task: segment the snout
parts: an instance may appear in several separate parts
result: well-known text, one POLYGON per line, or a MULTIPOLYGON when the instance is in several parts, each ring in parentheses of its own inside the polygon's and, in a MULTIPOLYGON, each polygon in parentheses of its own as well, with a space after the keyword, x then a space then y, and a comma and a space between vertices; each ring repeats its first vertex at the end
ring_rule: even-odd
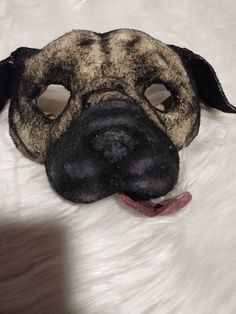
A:
POLYGON ((99 131, 95 135, 91 134, 90 140, 89 140, 91 147, 94 151, 94 152, 98 154, 106 160, 113 164, 117 163, 130 156, 134 148, 137 143, 137 139, 135 139, 133 135, 127 130, 121 128, 121 127, 112 126, 99 131))
POLYGON ((177 150, 166 134, 149 120, 142 109, 132 102, 118 101, 106 101, 98 104, 85 110, 71 125, 67 132, 60 138, 50 150, 46 162, 46 169, 49 180, 53 188, 62 196, 72 201, 80 203, 89 203, 103 198, 118 192, 124 193, 136 200, 146 200, 164 195, 172 189, 177 182, 179 169, 179 159, 177 150))

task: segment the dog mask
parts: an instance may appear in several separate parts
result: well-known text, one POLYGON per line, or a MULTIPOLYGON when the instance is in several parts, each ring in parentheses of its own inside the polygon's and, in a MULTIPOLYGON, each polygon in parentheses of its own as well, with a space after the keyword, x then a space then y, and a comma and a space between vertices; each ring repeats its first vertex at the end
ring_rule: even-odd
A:
POLYGON ((235 113, 236 109, 229 104, 213 69, 207 61, 187 49, 165 44, 140 31, 123 29, 102 34, 86 31, 73 31, 68 33, 41 49, 20 48, 13 52, 10 57, 0 62, 0 109, 6 104, 7 99, 11 99, 9 114, 10 134, 17 148, 27 157, 37 162, 45 164, 47 175, 52 187, 61 195, 71 201, 81 203, 89 203, 119 192, 123 200, 128 204, 149 215, 165 212, 170 212, 183 206, 190 200, 190 195, 185 192, 164 206, 154 205, 147 200, 162 196, 172 190, 178 180, 179 164, 178 151, 191 142, 198 132, 200 121, 200 102, 225 112, 235 113), (38 96, 51 84, 60 84, 70 91, 70 97, 64 111, 52 121, 38 106, 38 96), (171 95, 163 105, 164 110, 149 101, 144 92, 153 84, 164 84, 171 95))

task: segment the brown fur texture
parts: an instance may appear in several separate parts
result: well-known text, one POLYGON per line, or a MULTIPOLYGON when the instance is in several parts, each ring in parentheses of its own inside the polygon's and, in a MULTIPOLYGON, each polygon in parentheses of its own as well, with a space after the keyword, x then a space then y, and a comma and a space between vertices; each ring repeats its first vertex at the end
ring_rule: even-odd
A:
POLYGON ((49 147, 66 132, 72 121, 79 116, 85 106, 95 105, 102 100, 126 99, 132 101, 143 109, 147 117, 151 120, 168 135, 178 150, 189 144, 197 134, 200 122, 200 107, 188 75, 178 54, 172 49, 163 43, 142 32, 129 29, 119 29, 108 33, 100 34, 88 31, 73 31, 64 35, 21 61, 16 80, 17 87, 13 95, 10 108, 10 133, 18 149, 26 156, 40 163, 44 163, 49 147), (62 114, 58 116, 55 120, 51 120, 40 111, 36 102, 40 92, 51 84, 62 84, 70 91, 71 95, 67 105, 62 114), (163 113, 151 105, 144 94, 146 88, 153 83, 162 83, 172 94, 172 105, 168 112, 163 113))

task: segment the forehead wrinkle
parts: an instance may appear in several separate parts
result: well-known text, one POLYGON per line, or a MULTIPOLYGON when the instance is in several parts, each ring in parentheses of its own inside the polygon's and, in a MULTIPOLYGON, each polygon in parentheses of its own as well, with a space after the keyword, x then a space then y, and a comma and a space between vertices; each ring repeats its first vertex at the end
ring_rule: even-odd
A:
POLYGON ((27 59, 26 74, 33 79, 39 80, 47 70, 49 66, 48 60, 53 58, 53 61, 62 64, 66 62, 74 65, 72 72, 78 82, 89 81, 103 76, 126 77, 130 80, 134 80, 139 76, 143 76, 151 67, 156 72, 159 79, 174 84, 178 81, 178 85, 182 88, 181 93, 185 93, 183 97, 188 97, 189 93, 184 92, 185 86, 188 85, 188 78, 186 72, 181 65, 180 60, 169 47, 145 34, 136 31, 126 30, 120 30, 112 32, 104 39, 100 36, 91 32, 72 31, 47 46, 33 58, 27 59), (134 65, 141 58, 143 64, 139 68, 139 72, 135 71, 134 65), (90 45, 79 47, 79 42, 83 43, 85 39, 92 40, 90 45), (128 42, 133 42, 137 41, 134 48, 124 49, 128 42), (106 51, 103 50, 104 41, 106 41, 107 47, 106 51))

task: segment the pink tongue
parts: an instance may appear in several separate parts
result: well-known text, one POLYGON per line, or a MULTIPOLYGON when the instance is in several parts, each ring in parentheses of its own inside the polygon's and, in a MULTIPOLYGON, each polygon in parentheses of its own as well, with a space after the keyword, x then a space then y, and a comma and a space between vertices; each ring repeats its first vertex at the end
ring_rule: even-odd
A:
POLYGON ((188 192, 184 192, 174 198, 169 200, 163 204, 156 204, 151 201, 135 201, 130 198, 126 195, 121 193, 119 193, 120 198, 124 201, 124 203, 140 212, 149 217, 151 217, 159 215, 166 215, 174 213, 179 210, 183 208, 185 206, 191 201, 192 197, 192 195, 188 192))

